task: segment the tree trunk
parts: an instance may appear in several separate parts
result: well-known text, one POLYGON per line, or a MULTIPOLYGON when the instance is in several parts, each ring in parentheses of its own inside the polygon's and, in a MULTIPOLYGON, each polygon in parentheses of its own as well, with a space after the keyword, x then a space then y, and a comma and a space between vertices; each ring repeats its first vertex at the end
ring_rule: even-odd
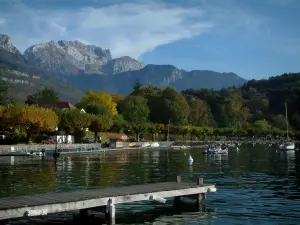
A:
MULTIPOLYGON (((65 135, 65 144, 67 144, 68 140, 68 132, 66 130, 65 135)), ((63 141, 62 142, 63 144, 63 141)))
POLYGON ((94 132, 94 143, 98 143, 98 132, 94 132))
POLYGON ((32 135, 31 132, 27 131, 26 138, 27 140, 27 144, 30 144, 31 143, 31 139, 32 135))
POLYGON ((155 135, 156 134, 152 133, 152 141, 156 140, 155 139, 155 135))

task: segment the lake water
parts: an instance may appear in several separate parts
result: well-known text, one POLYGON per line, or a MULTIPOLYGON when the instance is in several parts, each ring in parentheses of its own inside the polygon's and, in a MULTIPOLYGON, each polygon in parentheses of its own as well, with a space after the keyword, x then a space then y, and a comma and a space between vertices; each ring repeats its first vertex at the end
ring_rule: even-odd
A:
MULTIPOLYGON (((135 150, 103 152, 88 154, 62 156, 55 160, 51 157, 42 159, 38 157, 0 157, 0 197, 29 194, 34 194, 55 191, 69 191, 100 188, 112 186, 139 184, 155 182, 174 181, 177 175, 181 175, 184 181, 195 182, 197 177, 204 177, 204 182, 216 183, 217 193, 208 193, 204 208, 200 212, 191 207, 195 204, 187 203, 184 211, 174 214, 172 210, 172 200, 168 201, 166 205, 150 202, 139 202, 116 206, 116 220, 117 224, 250 224, 300 224, 300 151, 282 152, 276 151, 276 147, 271 147, 263 145, 250 146, 241 146, 239 152, 234 148, 230 149, 228 155, 203 155, 201 149, 191 149, 182 151, 166 150, 135 150), (194 164, 190 166, 187 159, 190 153, 194 159, 194 164)), ((26 220, 22 219, 4 222, 4 224, 44 224, 74 224, 73 212, 51 215, 40 220, 26 220)), ((98 224, 95 220, 94 224, 98 224)))

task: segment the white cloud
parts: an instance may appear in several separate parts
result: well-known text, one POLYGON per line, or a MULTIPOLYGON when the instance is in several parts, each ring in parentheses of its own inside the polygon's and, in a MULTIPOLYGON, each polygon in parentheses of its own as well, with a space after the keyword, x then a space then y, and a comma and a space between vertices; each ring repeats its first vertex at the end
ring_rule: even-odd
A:
POLYGON ((83 40, 88 43, 111 49, 113 56, 116 57, 126 55, 137 58, 143 54, 152 50, 158 46, 176 41, 193 37, 214 29, 227 30, 240 28, 252 29, 261 26, 261 18, 248 12, 230 5, 208 5, 207 1, 201 1, 201 5, 191 8, 152 2, 142 4, 132 3, 127 3, 102 7, 85 7, 67 10, 65 9, 49 10, 33 9, 19 2, 6 12, 1 12, 9 22, 2 25, 1 32, 5 33, 12 37, 15 45, 22 51, 31 45, 52 40, 83 40))

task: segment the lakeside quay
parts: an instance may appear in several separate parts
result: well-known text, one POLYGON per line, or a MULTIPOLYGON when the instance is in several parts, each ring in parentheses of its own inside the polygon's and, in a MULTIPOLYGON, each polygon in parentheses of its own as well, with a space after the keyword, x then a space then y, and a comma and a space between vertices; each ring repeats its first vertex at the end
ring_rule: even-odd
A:
MULTIPOLYGON (((249 144, 254 146, 256 144, 279 144, 281 140, 252 140, 228 141, 217 141, 208 140, 204 141, 162 141, 157 143, 161 146, 155 147, 142 147, 142 144, 147 142, 134 142, 135 146, 131 146, 132 142, 127 142, 123 143, 123 147, 116 148, 110 147, 102 147, 101 143, 69 144, 57 144, 57 146, 54 144, 28 144, 6 145, 0 145, 0 156, 7 156, 11 154, 18 153, 38 154, 42 151, 44 151, 46 155, 52 155, 55 151, 55 147, 60 154, 79 153, 86 153, 106 150, 110 151, 115 150, 127 150, 149 148, 156 149, 169 147, 174 146, 204 147, 206 147, 212 144, 249 144)), ((153 142, 148 141, 149 144, 158 142, 153 142)), ((299 143, 299 141, 295 141, 295 143, 299 143)))
MULTIPOLYGON (((135 142, 136 146, 137 147, 129 147, 129 143, 125 143, 124 142, 123 147, 119 148, 101 147, 103 146, 99 143, 77 144, 57 144, 57 147, 56 146, 55 144, 28 144, 6 145, 0 145, 0 156, 3 155, 7 155, 12 154, 16 152, 21 153, 39 153, 44 150, 46 155, 51 155, 55 152, 55 148, 57 148, 57 149, 60 154, 71 153, 85 153, 106 150, 121 150, 138 149, 142 148, 140 145, 145 142, 135 142)), ((169 147, 175 142, 159 142, 160 146, 155 148, 169 147)), ((153 142, 147 142, 151 144, 153 142)))

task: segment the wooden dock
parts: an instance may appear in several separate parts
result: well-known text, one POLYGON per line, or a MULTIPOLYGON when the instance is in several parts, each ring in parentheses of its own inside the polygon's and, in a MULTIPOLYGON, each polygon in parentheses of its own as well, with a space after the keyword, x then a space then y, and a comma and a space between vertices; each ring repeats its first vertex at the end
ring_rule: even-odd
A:
POLYGON ((38 216, 68 211, 79 210, 81 215, 86 215, 88 209, 99 208, 100 206, 105 207, 108 220, 109 220, 113 223, 115 216, 115 204, 126 203, 138 201, 157 201, 163 203, 167 202, 165 198, 175 197, 174 205, 180 200, 180 197, 197 196, 197 201, 199 202, 205 199, 207 192, 216 192, 215 184, 203 184, 203 178, 198 178, 197 183, 193 184, 189 183, 181 182, 181 178, 179 175, 176 182, 153 183, 140 185, 127 186, 106 188, 94 190, 88 190, 73 192, 51 193, 42 194, 31 196, 24 196, 8 197, 0 199, 0 220, 16 218, 21 217, 38 216))

